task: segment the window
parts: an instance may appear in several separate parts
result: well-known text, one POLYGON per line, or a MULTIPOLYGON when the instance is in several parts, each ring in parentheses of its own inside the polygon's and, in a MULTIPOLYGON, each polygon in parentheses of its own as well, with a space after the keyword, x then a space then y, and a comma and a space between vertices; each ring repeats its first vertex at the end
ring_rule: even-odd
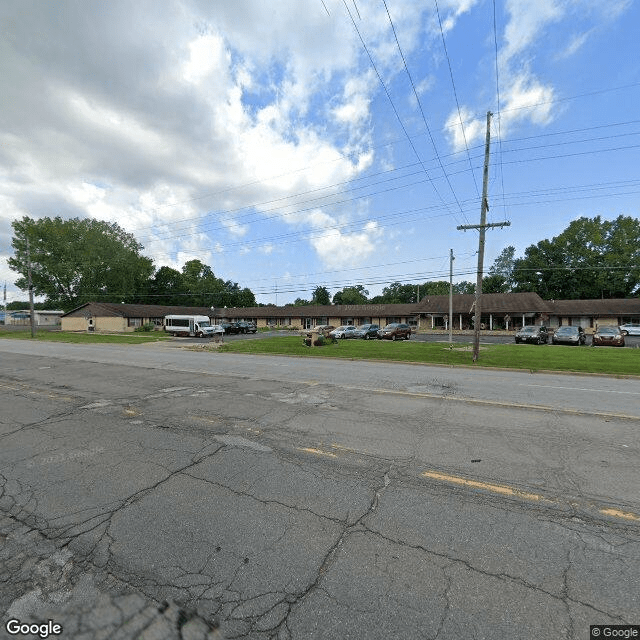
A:
POLYGON ((159 318, 149 318, 149 323, 154 324, 154 326, 163 326, 163 318, 161 317, 159 318))
POLYGON ((140 318, 128 318, 128 326, 131 327, 138 327, 142 326, 142 319, 140 318))

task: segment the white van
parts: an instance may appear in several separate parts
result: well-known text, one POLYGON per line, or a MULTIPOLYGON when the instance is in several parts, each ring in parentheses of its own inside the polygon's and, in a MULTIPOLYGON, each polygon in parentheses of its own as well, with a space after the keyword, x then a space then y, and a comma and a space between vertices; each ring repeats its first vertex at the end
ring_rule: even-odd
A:
POLYGON ((164 319, 164 330, 174 336, 207 337, 213 337, 214 334, 224 333, 223 328, 218 325, 211 325, 209 317, 196 315, 167 315, 164 319))

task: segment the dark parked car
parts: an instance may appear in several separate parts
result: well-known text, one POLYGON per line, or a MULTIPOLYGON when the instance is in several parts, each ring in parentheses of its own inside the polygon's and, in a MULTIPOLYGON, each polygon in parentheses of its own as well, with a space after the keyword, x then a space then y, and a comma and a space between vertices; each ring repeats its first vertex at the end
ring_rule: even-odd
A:
POLYGON ((625 346, 625 339, 619 327, 613 326, 605 326, 597 329, 592 338, 592 346, 625 346))
POLYGON ((257 328, 255 324, 251 322, 245 322, 244 321, 236 323, 240 333, 257 333, 257 328))
POLYGON ((235 334, 240 333, 240 330, 237 323, 225 322, 221 322, 223 323, 220 323, 224 330, 225 335, 226 334, 235 334))
POLYGON ((578 326, 565 326, 557 328, 552 337, 552 343, 557 344, 584 345, 586 342, 586 336, 583 328, 578 326))
POLYGON ((526 342, 537 344, 548 343, 548 333, 546 327, 541 325, 528 325, 519 330, 515 335, 515 343, 526 342))
POLYGON ((359 326, 354 333, 353 337, 366 339, 377 338, 378 332, 380 328, 378 324, 364 324, 359 326))
POLYGON ((401 339, 409 340, 411 335, 411 328, 408 324, 400 323, 392 323, 387 325, 382 329, 378 331, 378 339, 390 339, 395 341, 401 339))

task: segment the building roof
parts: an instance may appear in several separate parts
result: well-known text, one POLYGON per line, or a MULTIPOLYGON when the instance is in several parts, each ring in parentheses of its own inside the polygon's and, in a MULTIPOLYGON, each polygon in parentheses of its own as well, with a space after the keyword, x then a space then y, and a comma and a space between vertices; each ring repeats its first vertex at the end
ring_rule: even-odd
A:
POLYGON ((629 299, 602 299, 580 300, 565 300, 549 301, 553 314, 561 316, 606 316, 633 315, 640 314, 640 298, 631 298, 629 299))
POLYGON ((417 314, 417 304, 365 304, 363 305, 324 305, 290 306, 277 307, 273 306, 238 308, 215 308, 214 313, 217 318, 253 317, 282 318, 293 317, 297 318, 312 317, 384 317, 409 316, 417 314))
POLYGON ((120 304, 116 303, 96 302, 88 302, 65 314, 61 317, 85 317, 89 316, 98 317, 150 318, 162 317, 172 314, 197 315, 203 315, 208 317, 212 315, 212 311, 210 307, 193 307, 158 305, 120 304))
MULTIPOLYGON (((511 314, 536 312, 541 313, 549 313, 551 309, 550 304, 535 293, 503 293, 499 294, 483 294, 481 301, 481 312, 485 314, 511 314)), ((449 296, 445 295, 426 296, 415 306, 419 312, 424 314, 439 313, 449 313, 449 296)), ((474 313, 475 294, 454 294, 452 298, 453 313, 460 314, 474 313)))

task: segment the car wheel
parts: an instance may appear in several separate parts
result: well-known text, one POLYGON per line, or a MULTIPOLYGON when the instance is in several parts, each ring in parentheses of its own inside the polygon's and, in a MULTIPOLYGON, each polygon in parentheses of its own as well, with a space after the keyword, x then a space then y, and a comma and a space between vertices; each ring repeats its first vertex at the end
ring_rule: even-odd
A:
POLYGON ((405 339, 408 340, 410 339, 410 335, 412 334, 408 333, 407 332, 405 339))
POLYGON ((369 334, 365 334, 364 338, 365 340, 369 340, 370 337, 369 334))
POLYGON ((627 336, 628 335, 628 331, 626 330, 622 330, 621 333, 623 336, 627 336))

